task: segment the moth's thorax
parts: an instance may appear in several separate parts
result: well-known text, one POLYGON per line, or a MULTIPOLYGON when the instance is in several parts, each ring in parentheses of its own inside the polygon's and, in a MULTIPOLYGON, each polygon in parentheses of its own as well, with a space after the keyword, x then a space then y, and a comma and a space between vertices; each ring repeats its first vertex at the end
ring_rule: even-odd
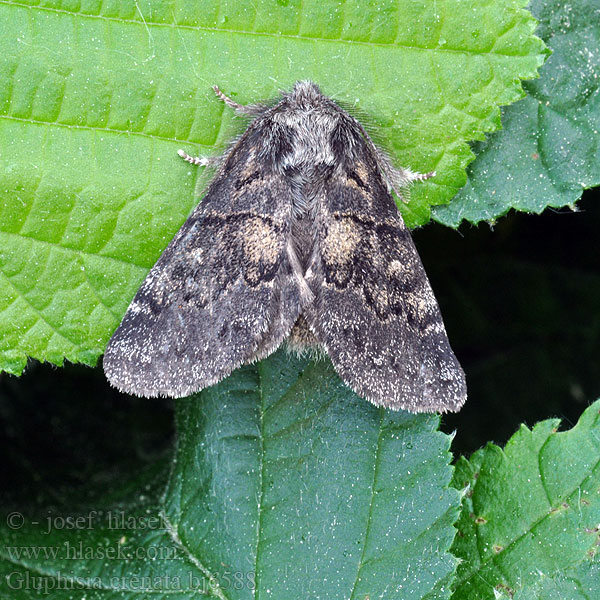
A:
POLYGON ((266 116, 266 128, 278 132, 285 138, 288 151, 283 154, 279 167, 288 170, 291 166, 305 177, 310 177, 312 168, 317 164, 324 163, 331 165, 336 161, 331 147, 332 134, 337 126, 342 111, 335 103, 321 93, 317 85, 309 81, 301 81, 296 83, 292 92, 284 95, 281 101, 272 108, 266 116))
POLYGON ((336 164, 336 160, 331 142, 335 130, 338 125, 339 116, 326 108, 310 104, 297 107, 293 105, 273 115, 273 120, 283 126, 289 138, 289 150, 283 155, 277 168, 287 180, 292 183, 292 204, 291 241, 295 249, 300 269, 297 276, 303 279, 314 254, 316 235, 315 216, 318 210, 319 198, 322 190, 336 164))
POLYGON ((331 143, 332 135, 338 124, 339 117, 335 112, 315 107, 307 108, 300 108, 277 112, 273 116, 273 121, 284 126, 289 131, 290 139, 290 151, 283 156, 281 163, 281 168, 295 167, 306 176, 310 176, 310 172, 317 165, 324 163, 330 166, 336 162, 331 143))
POLYGON ((290 250, 294 255, 295 278, 308 290, 307 284, 304 280, 311 263, 314 259, 316 236, 315 216, 318 211, 319 199, 322 190, 337 163, 332 141, 339 126, 343 113, 333 101, 322 95, 318 87, 310 81, 297 82, 292 92, 288 94, 265 115, 265 130, 269 131, 282 149, 279 159, 274 168, 283 178, 291 183, 291 205, 290 250))

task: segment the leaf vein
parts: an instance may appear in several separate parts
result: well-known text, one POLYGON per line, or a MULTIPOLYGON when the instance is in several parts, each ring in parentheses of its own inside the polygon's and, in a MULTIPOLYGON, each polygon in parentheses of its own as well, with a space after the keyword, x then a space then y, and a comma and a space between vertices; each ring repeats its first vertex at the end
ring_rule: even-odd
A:
POLYGON ((259 414, 259 435, 260 439, 259 458, 260 463, 258 488, 259 494, 257 501, 256 547, 255 552, 255 564, 254 575, 255 579, 254 592, 254 598, 258 600, 259 594, 259 563, 261 543, 261 535, 263 523, 262 517, 263 515, 263 503, 265 491, 264 482, 265 453, 264 442, 264 404, 263 381, 262 366, 262 361, 257 364, 257 370, 259 382, 258 386, 260 403, 258 408, 259 414))
MULTIPOLYGON (((520 541, 527 536, 532 534, 544 521, 552 516, 552 511, 548 511, 530 525, 528 529, 509 542, 498 554, 488 555, 485 559, 479 551, 480 564, 473 570, 467 573, 465 577, 456 579, 455 589, 467 582, 474 576, 480 576, 479 571, 483 570, 487 565, 492 564, 496 567, 500 568, 497 562, 502 556, 520 541)), ((596 471, 600 466, 600 460, 598 460, 590 470, 588 475, 577 485, 568 492, 564 497, 568 500, 581 488, 584 483, 594 477, 596 471)))
POLYGON ((203 575, 209 579, 211 592, 214 592, 215 596, 221 600, 228 600, 217 579, 212 573, 192 552, 184 543, 179 536, 175 527, 165 512, 161 510, 161 517, 166 525, 169 536, 175 545, 181 548, 189 562, 199 570, 203 575))
POLYGON ((379 408, 379 426, 374 455, 372 481, 371 479, 369 506, 367 516, 367 521, 364 532, 362 552, 357 565, 357 571, 350 596, 350 600, 354 598, 357 591, 357 585, 360 579, 360 573, 366 563, 365 558, 366 548, 369 538, 373 517, 373 513, 375 494, 375 489, 377 478, 379 463, 381 455, 381 443, 383 424, 384 408, 379 408))
MULTIPOLYGON (((149 27, 167 27, 187 30, 252 36, 257 36, 273 38, 277 40, 286 39, 295 39, 327 43, 336 43, 374 47, 387 47, 397 49, 409 49, 480 56, 487 54, 511 58, 516 55, 505 52, 493 52, 493 47, 486 51, 481 49, 471 50, 464 48, 453 48, 446 46, 442 48, 434 46, 403 45, 393 41, 389 42, 378 42, 355 40, 340 37, 336 38, 327 38, 315 36, 274 32, 260 32, 195 25, 188 25, 177 23, 153 22, 146 22, 149 27)), ((54 13, 74 16, 78 18, 99 19, 111 22, 124 23, 143 26, 142 20, 134 19, 129 19, 82 13, 46 6, 34 6, 19 2, 10 2, 6 0, 0 0, 0 4, 25 8, 32 10, 40 10, 54 13)), ((528 55, 517 55, 526 59, 528 55)))

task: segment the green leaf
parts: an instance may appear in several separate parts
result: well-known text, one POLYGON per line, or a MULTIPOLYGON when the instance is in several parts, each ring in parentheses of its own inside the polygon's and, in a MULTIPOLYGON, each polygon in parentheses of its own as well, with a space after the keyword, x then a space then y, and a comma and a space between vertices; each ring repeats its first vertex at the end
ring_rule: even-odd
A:
POLYGON ((477 600, 496 599, 500 593, 511 595, 525 586, 538 585, 540 576, 551 577, 584 564, 597 549, 599 540, 600 502, 600 400, 586 410, 575 427, 566 432, 557 433, 558 419, 543 421, 530 430, 523 426, 507 444, 504 451, 492 444, 474 454, 470 460, 460 459, 452 483, 459 489, 468 488, 458 523, 459 532, 452 550, 462 561, 457 572, 453 600, 477 600))
MULTIPOLYGON (((539 574, 536 583, 526 586, 514 595, 514 600, 553 600, 557 599, 564 600, 590 600, 600 597, 600 555, 597 554, 589 560, 585 560, 573 568, 568 569, 551 577, 544 574, 539 574)), ((502 599, 501 595, 498 600, 502 599)))
POLYGON ((464 168, 473 156, 466 142, 499 127, 499 105, 513 102, 522 95, 520 79, 534 77, 544 57, 543 43, 532 35, 534 21, 521 0, 493 0, 482 5, 452 0, 443 2, 291 1, 177 2, 123 0, 107 3, 3 2, 0 7, 3 30, 0 47, 0 369, 20 374, 28 356, 62 365, 63 359, 94 364, 143 278, 193 207, 196 178, 206 176, 177 158, 177 149, 211 154, 242 127, 209 89, 215 82, 242 104, 267 99, 299 79, 310 78, 321 84, 325 92, 361 109, 374 133, 398 163, 422 171, 437 169, 437 178, 414 188, 410 204, 401 208, 410 225, 427 222, 430 205, 447 202, 465 182, 464 168))
POLYGON ((177 446, 166 490, 158 467, 130 482, 121 498, 114 493, 74 510, 70 498, 64 513, 51 506, 30 513, 21 505, 5 507, 4 515, 15 510, 24 515, 25 526, 11 529, 6 518, 0 519, 0 592, 14 600, 37 597, 33 591, 13 589, 17 582, 39 576, 51 587, 63 579, 85 578, 79 589, 53 593, 56 598, 144 598, 169 586, 179 586, 180 598, 192 598, 198 588, 220 599, 269 598, 387 598, 420 599, 449 598, 449 581, 457 562, 449 552, 460 502, 460 493, 449 486, 452 470, 449 464, 450 437, 436 431, 439 417, 384 411, 358 398, 342 384, 328 363, 298 360, 279 352, 263 362, 239 370, 221 384, 177 403, 177 446), (45 535, 49 516, 89 515, 91 510, 99 511, 90 527, 56 529, 45 535), (66 548, 96 549, 96 557, 67 560, 66 548), (102 548, 122 549, 114 561, 100 558, 102 548), (26 549, 59 548, 57 558, 26 549), (137 588, 141 576, 154 577, 144 589, 137 588), (114 527, 121 510, 126 528, 114 527))
POLYGON ((436 207, 433 211, 434 218, 444 224, 457 227, 463 219, 473 223, 484 220, 493 221, 511 209, 539 213, 547 207, 574 207, 583 190, 600 184, 600 146, 597 141, 600 128, 600 95, 598 91, 600 76, 600 45, 598 4, 596 0, 582 0, 566 3, 555 0, 533 0, 530 9, 540 20, 539 34, 554 52, 541 70, 539 79, 525 84, 527 98, 503 110, 502 118, 503 130, 493 134, 485 141, 473 145, 477 158, 468 168, 468 183, 448 205, 436 207))
POLYGON ((164 483, 164 468, 146 470, 128 482, 132 486, 130 490, 123 483, 121 496, 95 497, 92 505, 78 505, 70 497, 68 505, 58 506, 53 503, 43 508, 25 510, 22 505, 5 509, 0 527, 2 541, 0 548, 0 599, 22 600, 47 596, 61 600, 66 599, 148 598, 147 594, 170 591, 188 581, 189 568, 186 560, 181 557, 160 517, 160 504, 157 491, 164 483))

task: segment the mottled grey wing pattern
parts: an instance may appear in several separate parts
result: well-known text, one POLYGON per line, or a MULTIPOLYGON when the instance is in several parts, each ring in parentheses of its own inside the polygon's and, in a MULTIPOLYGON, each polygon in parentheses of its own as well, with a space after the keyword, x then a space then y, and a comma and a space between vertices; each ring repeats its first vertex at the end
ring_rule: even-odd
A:
MULTIPOLYGON (((103 366, 110 381, 121 390, 143 396, 185 396, 221 380, 238 366, 268 356, 291 333, 288 346, 301 351, 316 344, 324 347, 341 378, 357 393, 378 405, 416 412, 458 410, 467 397, 464 374, 448 343, 440 312, 416 249, 388 190, 388 182, 395 189, 433 176, 394 168, 375 147, 361 125, 310 82, 299 82, 272 107, 239 105, 216 89, 217 95, 230 107, 256 117, 228 154, 202 203, 196 208, 146 278, 107 347, 103 366)), ((180 156, 194 164, 207 164, 206 160, 180 152, 180 156)))
POLYGON ((319 250, 308 281, 316 297, 314 304, 304 313, 314 335, 325 348, 341 378, 360 395, 379 405, 416 412, 457 410, 466 399, 466 386, 463 372, 450 347, 436 300, 413 242, 381 175, 375 154, 361 137, 355 137, 353 146, 344 143, 341 147, 355 147, 353 160, 339 161, 343 167, 336 170, 318 198, 317 224, 319 250))
MULTIPOLYGON (((265 356, 277 348, 288 333, 301 311, 299 291, 292 277, 287 248, 291 222, 292 200, 289 182, 275 172, 263 158, 259 164, 255 157, 256 144, 237 145, 227 160, 224 168, 211 185, 202 203, 195 209, 149 273, 132 302, 122 322, 109 343, 104 359, 104 368, 108 378, 120 390, 144 396, 184 396, 219 381, 234 369, 258 356, 265 356)), ((244 137, 250 137, 256 133, 249 129, 244 137)))

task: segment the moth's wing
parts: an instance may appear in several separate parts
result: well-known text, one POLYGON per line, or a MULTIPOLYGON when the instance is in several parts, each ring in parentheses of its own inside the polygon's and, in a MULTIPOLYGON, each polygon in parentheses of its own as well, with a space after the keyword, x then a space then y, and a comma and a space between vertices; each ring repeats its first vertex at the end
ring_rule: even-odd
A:
POLYGON ((341 378, 360 395, 377 405, 416 412, 457 411, 467 398, 464 374, 449 344, 438 305, 411 237, 379 172, 374 154, 366 146, 350 161, 339 161, 343 166, 334 173, 318 198, 317 225, 319 252, 306 278, 317 299, 304 314, 315 337, 325 348, 341 378))
POLYGON ((292 327, 300 312, 300 294, 293 278, 287 251, 292 197, 289 184, 284 177, 255 163, 247 145, 235 150, 225 169, 211 185, 202 203, 196 208, 146 277, 109 344, 104 357, 104 369, 110 382, 122 391, 142 396, 184 396, 217 382, 239 366, 275 350, 292 327))

